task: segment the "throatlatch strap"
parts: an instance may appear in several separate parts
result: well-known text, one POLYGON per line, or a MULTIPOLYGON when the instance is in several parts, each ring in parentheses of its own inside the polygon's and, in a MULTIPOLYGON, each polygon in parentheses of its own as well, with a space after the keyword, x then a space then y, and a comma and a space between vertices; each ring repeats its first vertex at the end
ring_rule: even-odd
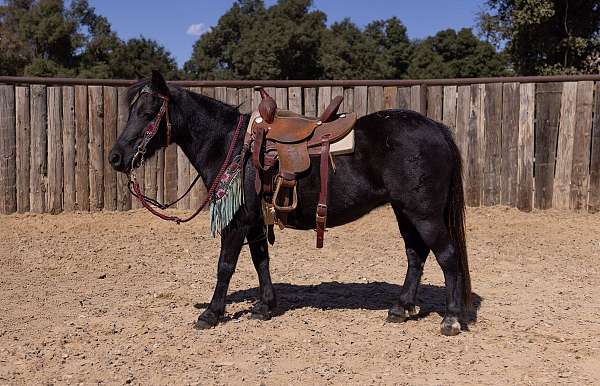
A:
POLYGON ((330 149, 329 136, 327 135, 322 137, 320 160, 320 190, 319 199, 316 211, 316 234, 317 232, 316 245, 317 248, 323 248, 324 234, 326 226, 327 210, 328 184, 329 160, 330 149))

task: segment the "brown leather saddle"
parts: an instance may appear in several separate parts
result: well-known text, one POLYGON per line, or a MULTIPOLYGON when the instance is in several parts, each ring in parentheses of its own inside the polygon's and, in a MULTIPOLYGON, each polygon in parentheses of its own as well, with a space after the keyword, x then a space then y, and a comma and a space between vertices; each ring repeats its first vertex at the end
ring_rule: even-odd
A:
POLYGON ((344 138, 353 128, 357 118, 356 113, 336 114, 344 98, 340 96, 333 99, 320 118, 307 117, 290 111, 278 109, 274 99, 261 87, 256 87, 262 97, 258 109, 260 115, 251 122, 251 130, 246 136, 245 145, 252 153, 252 162, 257 171, 255 185, 257 193, 261 194, 263 205, 263 216, 268 228, 268 238, 272 245, 274 241, 273 225, 277 224, 282 229, 286 226, 288 213, 296 209, 298 202, 297 186, 299 174, 308 170, 311 165, 311 155, 320 155, 320 192, 316 215, 317 248, 322 248, 327 214, 329 160, 333 161, 330 152, 330 145, 344 138))

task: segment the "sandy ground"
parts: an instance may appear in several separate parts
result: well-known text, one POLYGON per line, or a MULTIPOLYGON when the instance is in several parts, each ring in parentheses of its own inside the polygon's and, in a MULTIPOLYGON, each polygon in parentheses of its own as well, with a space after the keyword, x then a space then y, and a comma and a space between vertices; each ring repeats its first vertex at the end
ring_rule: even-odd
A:
POLYGON ((0 384, 220 384, 559 384, 600 384, 600 216, 551 211, 527 214, 505 208, 469 209, 468 214, 468 236, 474 291, 480 305, 476 324, 455 338, 438 334, 444 295, 442 274, 434 258, 429 258, 419 295, 423 315, 400 325, 384 323, 388 308, 398 295, 406 267, 402 243, 390 208, 382 208, 356 222, 327 232, 325 250, 314 250, 314 233, 289 230, 278 233, 278 242, 272 250, 272 273, 279 299, 281 314, 266 322, 249 319, 248 312, 257 293, 257 279, 246 248, 243 252, 230 288, 226 322, 209 331, 197 331, 191 327, 213 292, 219 241, 209 236, 207 215, 191 225, 178 226, 161 222, 144 212, 47 215, 17 215, 0 217, 0 384))

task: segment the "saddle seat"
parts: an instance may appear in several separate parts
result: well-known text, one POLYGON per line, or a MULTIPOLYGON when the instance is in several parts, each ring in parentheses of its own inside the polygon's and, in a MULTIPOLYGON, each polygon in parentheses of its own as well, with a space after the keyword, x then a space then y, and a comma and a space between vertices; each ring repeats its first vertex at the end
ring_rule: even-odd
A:
MULTIPOLYGON (((246 148, 252 150, 252 162, 257 171, 256 187, 257 193, 262 194, 263 204, 263 216, 272 233, 272 225, 276 223, 282 228, 286 226, 287 214, 297 208, 297 175, 309 169, 311 164, 310 155, 320 155, 320 169, 321 189, 316 217, 317 247, 322 248, 327 206, 327 192, 330 152, 330 144, 337 142, 347 136, 353 128, 357 118, 355 113, 347 114, 336 114, 343 100, 341 96, 335 97, 320 118, 307 117, 287 110, 278 110, 275 101, 261 88, 255 88, 260 92, 262 100, 259 106, 259 115, 251 124, 251 131, 246 137, 246 148), (273 171, 277 167, 277 174, 273 171)), ((268 238, 272 243, 275 236, 271 233, 268 238)))

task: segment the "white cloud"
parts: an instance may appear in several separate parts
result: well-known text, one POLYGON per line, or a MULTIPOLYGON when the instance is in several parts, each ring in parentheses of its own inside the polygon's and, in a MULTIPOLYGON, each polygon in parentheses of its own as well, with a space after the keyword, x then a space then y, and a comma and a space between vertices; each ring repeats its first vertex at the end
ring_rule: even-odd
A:
POLYGON ((196 24, 191 24, 188 28, 186 32, 189 35, 196 36, 200 36, 209 30, 209 28, 203 23, 200 23, 196 24))

